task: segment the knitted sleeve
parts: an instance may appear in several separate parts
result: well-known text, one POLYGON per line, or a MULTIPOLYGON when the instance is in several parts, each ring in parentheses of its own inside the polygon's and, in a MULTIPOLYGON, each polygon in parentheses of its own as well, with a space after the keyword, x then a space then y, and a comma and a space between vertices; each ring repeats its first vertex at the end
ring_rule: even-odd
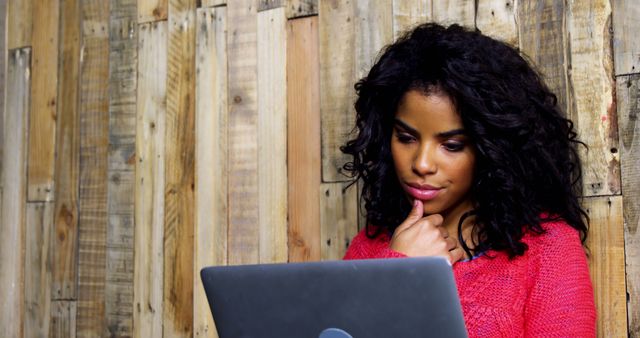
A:
POLYGON ((595 309, 593 291, 588 268, 587 258, 577 231, 564 222, 555 222, 542 225, 547 232, 538 236, 532 236, 527 242, 530 252, 527 273, 528 288, 529 292, 525 307, 525 337, 595 337, 595 329, 596 313, 595 309))
POLYGON ((351 242, 344 257, 345 260, 354 259, 395 258, 407 257, 405 255, 399 252, 392 250, 389 246, 390 239, 388 235, 384 234, 380 234, 375 238, 371 239, 366 234, 366 227, 356 235, 351 242))

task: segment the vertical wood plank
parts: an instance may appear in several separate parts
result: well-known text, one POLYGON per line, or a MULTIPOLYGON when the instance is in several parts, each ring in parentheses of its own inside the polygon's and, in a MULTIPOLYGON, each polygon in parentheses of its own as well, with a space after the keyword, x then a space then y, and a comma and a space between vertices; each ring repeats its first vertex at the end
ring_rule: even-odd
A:
POLYGON ((137 6, 138 19, 138 23, 143 23, 159 21, 163 20, 167 20, 168 14, 168 0, 139 0, 137 6))
POLYGON ((417 25, 431 20, 432 14, 432 4, 433 0, 393 0, 393 37, 394 41, 406 31, 409 30, 417 25))
POLYGON ((627 326, 625 280, 623 219, 622 196, 587 197, 584 202, 584 206, 590 218, 591 225, 586 245, 590 250, 590 272, 593 283, 598 317, 597 326, 597 337, 627 337, 627 326))
POLYGON ((54 193, 54 157, 56 134, 57 105, 58 32, 60 13, 60 0, 50 0, 49 1, 39 2, 33 8, 32 64, 31 111, 29 131, 28 178, 28 201, 49 201, 53 199, 54 193))
POLYGON ((519 3, 515 0, 479 0, 477 3, 476 26, 484 34, 505 42, 513 46, 518 46, 518 39, 516 23, 516 5, 519 3))
POLYGON ((433 20, 436 22, 447 25, 455 23, 472 29, 475 28, 476 5, 475 7, 476 0, 434 0, 432 6, 433 20))
POLYGON ((257 104, 257 14, 256 2, 252 0, 230 1, 227 6, 228 38, 228 77, 229 127, 228 131, 229 153, 229 190, 228 194, 229 206, 228 257, 229 264, 238 264, 257 263, 259 259, 258 245, 259 241, 258 222, 258 170, 257 151, 258 147, 257 104))
POLYGON ((226 4, 227 0, 201 0, 201 7, 205 8, 206 7, 221 6, 226 4))
POLYGON ((1 205, 0 233, 3 237, 3 243, 0 247, 0 285, 4 286, 0 290, 0 325, 5 336, 10 337, 23 337, 24 301, 24 270, 26 181, 27 135, 30 93, 30 62, 31 52, 30 48, 9 50, 8 56, 6 112, 4 118, 4 138, 1 143, 6 146, 3 153, 3 162, 4 170, 1 178, 3 190, 1 205))
POLYGON ((7 0, 7 49, 13 49, 31 46, 32 32, 32 4, 33 0, 7 0))
POLYGON ((93 337, 107 335, 105 316, 105 297, 107 217, 107 175, 109 112, 108 87, 109 65, 108 61, 109 49, 109 2, 93 0, 81 2, 81 17, 82 27, 81 36, 83 44, 80 79, 80 169, 78 249, 78 298, 77 305, 76 332, 79 337, 93 337))
POLYGON ((583 169, 583 196, 611 195, 620 194, 620 177, 619 154, 612 150, 618 146, 617 114, 613 100, 613 67, 610 47, 611 9, 609 0, 591 0, 579 2, 570 2, 569 11, 570 51, 572 69, 570 75, 576 110, 570 110, 570 117, 576 125, 578 135, 589 147, 588 152, 583 147, 579 148, 582 161, 586 164, 583 169))
POLYGON ((78 116, 80 49, 80 5, 78 0, 62 0, 60 13, 61 17, 58 80, 58 112, 56 138, 55 180, 56 184, 54 200, 55 207, 54 218, 55 235, 52 239, 52 299, 76 299, 78 216, 79 149, 79 121, 78 116))
MULTIPOLYGON (((0 140, 4 139, 3 132, 4 134, 4 123, 5 101, 5 89, 6 75, 7 55, 6 51, 7 35, 7 0, 2 0, 0 3, 0 49, 4 52, 0 54, 0 140)), ((4 144, 0 144, 0 177, 2 177, 3 167, 3 152, 4 144)), ((0 199, 2 195, 2 184, 0 178, 0 199)), ((0 209, 0 220, 1 218, 1 211, 0 209)))
POLYGON ((289 262, 320 261, 320 201, 318 193, 321 181, 320 106, 318 32, 318 16, 289 20, 287 24, 287 62, 288 152, 288 176, 289 262))
POLYGON ((196 53, 196 129, 195 206, 196 212, 195 235, 194 304, 194 337, 217 337, 215 326, 199 274, 200 270, 207 266, 227 265, 227 250, 228 212, 227 203, 228 185, 227 162, 227 139, 228 117, 227 90, 226 7, 202 8, 197 10, 196 53))
POLYGON ((287 0, 286 9, 286 15, 288 19, 291 19, 299 17, 310 16, 318 14, 318 0, 287 0))
POLYGON ((166 107, 167 49, 167 21, 143 24, 139 26, 138 46, 138 73, 136 141, 135 199, 134 290, 133 336, 137 338, 162 337, 163 303, 163 271, 164 253, 163 248, 164 226, 164 174, 165 162, 164 147, 166 107))
POLYGON ((353 81, 356 72, 354 47, 356 41, 354 24, 356 7, 354 0, 339 1, 335 0, 320 1, 319 14, 320 66, 320 93, 322 136, 322 177, 324 182, 346 181, 347 177, 342 174, 342 166, 350 159, 338 149, 347 140, 355 121, 355 114, 352 107, 354 98, 353 81))
POLYGON ((625 233, 626 274, 628 301, 627 305, 629 328, 629 336, 635 338, 640 337, 640 199, 640 123, 638 119, 640 112, 640 75, 636 74, 629 76, 617 77, 617 104, 619 120, 620 146, 622 187, 625 233))
POLYGON ((640 73, 640 41, 636 35, 640 30, 640 2, 632 0, 611 0, 613 16, 613 44, 615 60, 615 75, 635 73, 640 73))
POLYGON ((321 184, 320 190, 321 228, 321 256, 322 260, 337 260, 342 259, 351 240, 356 234, 358 228, 357 211, 357 190, 356 185, 346 188, 348 183, 337 182, 339 183, 327 183, 321 184))
POLYGON ((192 337, 193 327, 193 243, 195 217, 194 212, 194 194, 195 116, 195 67, 194 62, 195 54, 195 0, 170 0, 168 18, 168 49, 167 106, 165 138, 166 163, 165 167, 164 270, 164 315, 163 328, 165 337, 192 337))
POLYGON ((287 246, 287 134, 286 43, 286 21, 285 10, 283 7, 257 13, 257 53, 258 85, 257 89, 258 103, 258 158, 259 178, 258 182, 259 226, 259 255, 261 263, 286 262, 288 257, 287 246))
POLYGON ((50 252, 52 235, 51 231, 52 226, 54 206, 52 202, 43 203, 27 203, 26 216, 25 267, 25 308, 24 329, 25 337, 37 337, 44 338, 49 336, 51 308, 51 259, 50 252))
POLYGON ((53 301, 51 305, 51 323, 49 335, 50 338, 76 338, 76 327, 77 305, 75 301, 61 301, 53 301))
MULTIPOLYGON (((364 0, 356 0, 356 16, 357 20, 355 26, 355 75, 352 79, 352 84, 366 75, 373 64, 382 47, 392 42, 393 36, 393 3, 387 0, 378 0, 374 1, 364 0)), ((352 87, 349 91, 353 92, 352 87)), ((355 120, 355 111, 353 117, 355 120)))

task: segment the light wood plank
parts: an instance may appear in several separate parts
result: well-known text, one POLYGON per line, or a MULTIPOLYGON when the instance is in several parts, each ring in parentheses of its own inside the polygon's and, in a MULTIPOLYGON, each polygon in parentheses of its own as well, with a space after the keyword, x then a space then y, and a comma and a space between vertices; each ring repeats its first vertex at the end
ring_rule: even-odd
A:
POLYGON ((635 73, 640 73, 640 41, 637 37, 637 34, 640 30, 640 2, 633 0, 611 0, 613 16, 613 39, 615 75, 635 73))
POLYGON ((618 146, 617 114, 613 100, 613 70, 612 57, 609 42, 611 38, 609 31, 611 8, 608 0, 591 0, 570 3, 568 22, 568 29, 570 33, 570 53, 572 69, 570 73, 571 79, 572 91, 575 96, 575 110, 571 110, 569 115, 575 124, 580 138, 589 146, 588 152, 583 146, 579 148, 581 159, 585 164, 583 168, 583 195, 587 196, 620 194, 620 177, 619 154, 610 150, 618 146))
POLYGON ((289 262, 315 261, 320 260, 320 201, 318 192, 321 181, 320 107, 318 32, 318 16, 289 20, 287 24, 287 64, 288 150, 288 200, 289 228, 288 232, 289 262))
POLYGON ((619 121, 620 143, 619 149, 621 160, 622 194, 623 198, 625 235, 626 274, 628 301, 627 305, 629 328, 629 336, 635 338, 640 337, 640 199, 640 123, 638 119, 640 112, 640 74, 629 76, 617 77, 617 105, 619 121))
POLYGON ((227 139, 228 117, 227 90, 226 7, 202 8, 197 10, 196 53, 196 138, 195 196, 196 210, 195 236, 194 303, 194 337, 218 337, 199 273, 201 269, 207 266, 227 265, 227 247, 228 215, 227 196, 228 192, 227 153, 228 146, 227 139))
POLYGON ((254 1, 250 0, 228 2, 227 6, 228 38, 228 95, 229 110, 228 149, 229 190, 228 194, 229 206, 228 257, 229 264, 240 264, 257 263, 259 259, 259 234, 257 225, 259 221, 258 188, 258 151, 257 80, 257 14, 254 1))
POLYGON ((26 218, 25 273, 25 308, 24 329, 25 337, 36 337, 45 338, 49 336, 51 309, 51 252, 52 228, 54 206, 52 202, 43 203, 27 203, 26 218))
POLYGON ((28 201, 52 201, 54 196, 54 158, 56 135, 58 66, 58 31, 60 15, 60 0, 49 0, 37 4, 33 9, 32 64, 31 110, 29 131, 28 178, 28 201))
POLYGON ((518 33, 516 25, 516 5, 519 3, 515 0, 479 0, 477 3, 476 26, 484 34, 505 42, 516 47, 518 46, 518 33))
POLYGON ((221 6, 226 4, 227 2, 227 0, 201 0, 201 7, 203 8, 217 6, 221 6))
POLYGON ((598 319, 597 324, 597 337, 627 337, 627 329, 624 250, 624 232, 622 202, 622 196, 587 197, 584 202, 584 206, 590 218, 590 227, 586 245, 590 252, 589 260, 591 277, 593 282, 598 319))
POLYGON ((139 0, 137 5, 138 19, 138 23, 143 23, 167 20, 168 16, 168 0, 139 0))
POLYGON ((167 21, 142 24, 139 26, 138 47, 138 73, 136 141, 136 151, 137 157, 135 175, 135 199, 134 290, 133 336, 137 338, 162 337, 163 303, 163 270, 164 254, 163 249, 164 225, 164 173, 165 163, 164 146, 166 106, 167 52, 167 21))
MULTIPOLYGON (((393 36, 393 3, 387 0, 356 0, 356 15, 357 21, 355 25, 355 77, 351 80, 354 83, 368 74, 369 70, 375 61, 382 47, 392 42, 393 36)), ((352 118, 355 119, 355 113, 352 118)))
POLYGON ((3 238, 3 243, 0 247, 0 285, 4 286, 0 290, 0 326, 4 335, 8 337, 23 337, 24 303, 24 263, 25 235, 26 169, 29 106, 30 98, 30 68, 31 52, 30 48, 12 50, 8 51, 7 90, 6 112, 4 118, 4 138, 1 143, 5 145, 3 162, 4 170, 1 178, 3 191, 0 207, 1 211, 0 228, 3 238))
POLYGON ((77 305, 75 301, 61 301, 53 301, 51 305, 51 325, 49 335, 50 338, 76 338, 76 327, 77 305))
POLYGON ((55 235, 52 240, 52 299, 76 299, 78 217, 79 151, 79 122, 78 115, 80 52, 80 5, 79 0, 62 0, 60 13, 61 17, 58 80, 58 114, 56 130, 56 143, 55 180, 56 184, 54 221, 55 235))
POLYGON ((83 44, 80 77, 80 173, 79 196, 78 257, 78 276, 76 334, 80 337, 93 337, 107 335, 105 315, 105 295, 107 228, 108 224, 107 189, 109 109, 108 92, 109 64, 109 2, 93 0, 81 2, 81 20, 82 24, 81 37, 83 44))
POLYGON ((194 206, 195 114, 195 67, 194 63, 195 53, 195 1, 169 0, 168 30, 167 108, 165 138, 165 194, 164 235, 164 315, 163 323, 164 337, 192 337, 193 327, 193 280, 194 276, 193 245, 195 214, 194 206))
POLYGON ((356 4, 355 0, 340 1, 320 1, 319 14, 320 68, 321 117, 322 133, 322 174, 323 182, 330 182, 345 181, 349 179, 342 174, 342 165, 351 159, 341 152, 339 148, 347 140, 355 122, 355 113, 353 109, 354 96, 353 83, 356 73, 354 48, 356 40, 354 21, 356 17, 356 4))
POLYGON ((448 25, 456 23, 471 29, 475 28, 475 21, 476 9, 475 4, 476 0, 434 0, 432 3, 433 20, 441 24, 448 25))
POLYGON ((411 29, 417 25, 431 20, 432 16, 432 4, 433 0, 393 0, 393 27, 394 41, 406 31, 411 29))
POLYGON ((351 240, 356 234, 358 227, 357 212, 358 208, 357 203, 357 189, 356 185, 346 188, 348 183, 337 182, 339 183, 323 183, 320 188, 321 230, 321 256, 322 260, 337 260, 342 259, 351 240))
POLYGON ((32 32, 32 4, 33 0, 7 0, 7 49, 13 49, 31 46, 32 32))

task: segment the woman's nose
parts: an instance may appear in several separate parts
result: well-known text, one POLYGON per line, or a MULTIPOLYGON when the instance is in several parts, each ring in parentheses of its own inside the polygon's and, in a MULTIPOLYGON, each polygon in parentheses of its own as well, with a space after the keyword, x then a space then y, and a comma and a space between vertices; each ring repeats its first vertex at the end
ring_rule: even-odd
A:
POLYGON ((436 172, 437 168, 434 157, 435 149, 428 144, 420 145, 413 162, 412 168, 415 173, 422 176, 423 175, 432 174, 436 172))

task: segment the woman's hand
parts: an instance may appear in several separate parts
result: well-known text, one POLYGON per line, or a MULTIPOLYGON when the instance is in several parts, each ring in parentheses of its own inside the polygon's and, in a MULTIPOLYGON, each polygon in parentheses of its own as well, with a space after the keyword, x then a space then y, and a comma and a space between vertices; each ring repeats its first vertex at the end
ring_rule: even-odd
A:
POLYGON ((396 229, 391 239, 390 245, 391 249, 411 257, 420 256, 441 256, 446 258, 452 265, 463 258, 464 252, 455 238, 451 238, 445 228, 441 227, 443 220, 441 215, 435 214, 423 217, 423 205, 421 201, 415 199, 413 208, 407 218, 396 229))

